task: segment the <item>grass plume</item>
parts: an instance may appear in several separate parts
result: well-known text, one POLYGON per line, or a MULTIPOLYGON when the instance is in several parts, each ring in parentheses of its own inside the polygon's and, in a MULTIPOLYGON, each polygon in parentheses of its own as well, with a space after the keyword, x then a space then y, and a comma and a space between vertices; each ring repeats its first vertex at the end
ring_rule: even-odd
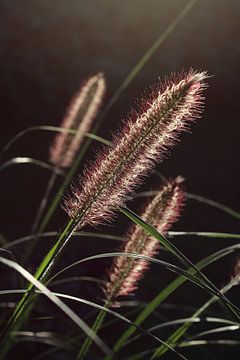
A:
MULTIPOLYGON (((181 176, 169 182, 161 188, 159 192, 147 205, 141 216, 142 219, 156 228, 160 233, 164 234, 169 230, 171 226, 178 218, 182 209, 185 199, 185 193, 183 189, 181 176)), ((137 282, 141 279, 149 264, 148 261, 125 257, 117 257, 114 261, 112 266, 108 273, 108 280, 104 288, 105 295, 108 303, 111 303, 120 296, 132 293, 137 287, 137 282)), ((158 241, 147 233, 141 228, 133 224, 126 237, 122 251, 128 253, 135 253, 152 257, 158 253, 160 246, 158 241)))
POLYGON ((202 92, 206 86, 204 81, 207 76, 205 72, 196 72, 191 69, 188 73, 172 74, 163 84, 158 84, 150 89, 147 96, 142 98, 138 111, 132 111, 129 117, 125 122, 123 127, 113 139, 114 147, 104 149, 97 157, 94 163, 86 169, 77 186, 72 187, 71 195, 66 199, 64 207, 71 218, 77 220, 79 229, 85 225, 96 225, 112 218, 116 208, 123 205, 130 196, 131 192, 141 183, 143 179, 152 169, 155 162, 163 159, 167 152, 177 140, 179 132, 188 130, 188 124, 200 116, 203 108, 202 104, 203 98, 202 92))
POLYGON ((90 130, 92 123, 98 112, 104 96, 106 86, 104 77, 102 73, 99 73, 88 78, 74 97, 62 122, 61 127, 68 129, 74 129, 78 131, 74 137, 70 134, 66 133, 58 133, 55 137, 49 152, 49 161, 58 167, 63 168, 69 167, 74 159, 77 152, 84 138, 86 133, 90 130))

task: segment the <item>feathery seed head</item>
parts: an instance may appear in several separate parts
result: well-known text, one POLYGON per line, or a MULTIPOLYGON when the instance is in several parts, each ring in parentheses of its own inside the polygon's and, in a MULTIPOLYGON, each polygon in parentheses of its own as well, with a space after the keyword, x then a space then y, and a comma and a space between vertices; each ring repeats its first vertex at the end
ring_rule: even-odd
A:
MULTIPOLYGON (((185 192, 182 183, 183 179, 180 177, 175 178, 177 179, 168 182, 151 201, 148 202, 144 211, 141 216, 145 221, 155 227, 160 233, 165 234, 174 222, 178 219, 185 201, 185 192)), ((143 277, 144 271, 148 268, 149 264, 148 261, 129 257, 123 257, 119 256, 113 262, 113 264, 108 273, 108 280, 104 288, 104 292, 107 300, 111 303, 115 303, 115 299, 120 296, 132 293, 137 287, 137 282, 143 277)), ((154 238, 147 233, 140 227, 136 225, 132 225, 129 232, 126 236, 126 240, 123 245, 122 252, 129 253, 136 253, 151 257, 158 253, 159 249, 159 241, 154 238)))
POLYGON ((50 149, 50 162, 58 167, 65 168, 70 166, 83 140, 86 133, 90 130, 92 123, 98 112, 104 96, 106 87, 105 83, 105 79, 102 73, 99 73, 86 80, 80 89, 74 97, 69 107, 61 125, 62 128, 76 130, 76 134, 74 135, 65 132, 57 134, 50 149))
POLYGON ((144 176, 150 172, 155 162, 163 159, 167 152, 175 143, 180 132, 187 129, 189 123, 200 116, 203 107, 202 103, 203 99, 202 92, 206 85, 203 80, 208 77, 205 72, 199 73, 191 70, 187 73, 182 72, 178 75, 173 75, 162 85, 158 85, 150 93, 148 100, 142 100, 139 112, 131 115, 126 121, 122 129, 113 139, 114 144, 113 148, 105 148, 95 161, 92 166, 85 170, 84 175, 80 180, 78 186, 72 187, 72 194, 65 202, 65 209, 70 217, 77 219, 80 228, 87 224, 96 225, 112 218, 117 207, 123 205, 137 185, 141 183, 144 176))

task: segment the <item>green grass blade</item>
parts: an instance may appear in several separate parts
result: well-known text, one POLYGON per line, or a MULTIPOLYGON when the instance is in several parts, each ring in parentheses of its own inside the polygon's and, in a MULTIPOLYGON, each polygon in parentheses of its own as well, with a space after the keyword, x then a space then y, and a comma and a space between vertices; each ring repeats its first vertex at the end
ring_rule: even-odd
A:
MULTIPOLYGON (((213 207, 218 209, 235 218, 239 220, 240 218, 240 213, 214 200, 201 196, 195 194, 187 193, 187 197, 188 199, 197 201, 213 207)), ((157 193, 157 191, 147 191, 143 192, 140 192, 135 194, 134 197, 137 198, 142 197, 146 197, 155 196, 157 193)))
MULTIPOLYGON (((2 150, 2 153, 8 151, 11 146, 17 141, 27 134, 33 132, 38 131, 59 132, 71 134, 75 135, 78 131, 75 129, 70 129, 59 127, 47 125, 43 125, 39 126, 35 126, 29 127, 23 130, 18 133, 6 144, 2 150)), ((109 141, 101 137, 91 133, 86 133, 85 136, 93 140, 95 140, 106 145, 110 145, 113 144, 109 141)))
MULTIPOLYGON (((167 342, 172 346, 176 346, 179 341, 180 338, 185 334, 187 330, 191 327, 192 323, 193 322, 187 322, 185 323, 172 334, 169 338, 167 342)), ((211 298, 194 313, 191 318, 193 319, 197 317, 201 314, 211 305, 219 299, 215 296, 211 298)), ((151 359, 155 359, 160 357, 165 354, 168 350, 166 347, 160 347, 156 350, 151 358, 151 359)), ((235 284, 236 286, 236 281, 238 281, 238 276, 235 278, 231 279, 229 283, 222 288, 221 291, 223 294, 230 290, 235 284)))
POLYGON ((0 166, 0 172, 9 167, 15 165, 26 164, 35 165, 43 168, 50 171, 55 172, 62 175, 63 173, 60 169, 56 170, 55 167, 47 163, 33 158, 27 157, 15 157, 8 160, 2 164, 0 166))
MULTIPOLYGON (((137 317, 134 323, 139 325, 143 323, 156 309, 161 303, 165 300, 176 290, 183 284, 186 282, 186 278, 180 276, 173 281, 158 294, 143 310, 137 317)), ((238 245, 233 245, 214 253, 200 261, 196 265, 197 268, 202 269, 220 259, 232 253, 240 248, 240 244, 236 244, 238 245)), ((135 327, 129 327, 120 337, 115 344, 113 348, 115 352, 119 352, 129 338, 133 335, 135 331, 135 327)), ((194 274, 196 269, 190 268, 189 271, 194 274)))
POLYGON ((240 213, 218 202, 201 196, 189 193, 187 193, 187 198, 190 199, 195 200, 199 202, 203 203, 216 208, 226 213, 239 220, 240 220, 240 213))
MULTIPOLYGON (((106 115, 115 103, 121 94, 140 72, 144 66, 151 58, 154 54, 166 40, 173 32, 180 23, 190 11, 196 3, 196 0, 190 0, 182 10, 153 44, 139 61, 119 87, 101 114, 92 132, 95 133, 97 132, 102 122, 106 115)), ((89 147, 91 143, 91 139, 88 139, 83 145, 77 157, 69 171, 65 179, 52 202, 49 208, 45 217, 40 225, 39 232, 44 232, 45 229, 48 223, 55 211, 66 188, 69 184, 79 165, 89 147)))
MULTIPOLYGON (((191 322, 195 324, 198 323, 200 324, 205 323, 211 324, 212 323, 219 323, 230 324, 230 325, 223 327, 217 328, 220 329, 225 329, 223 328, 235 330, 239 329, 239 324, 236 324, 236 323, 229 320, 218 318, 212 318, 210 317, 202 319, 199 317, 197 317, 193 319, 189 317, 190 318, 185 318, 169 321, 159 324, 156 325, 147 330, 153 333, 153 331, 182 324, 186 323, 187 322, 191 322)), ((134 337, 130 338, 125 344, 125 346, 135 341, 140 339, 143 335, 144 334, 139 334, 134 337)), ((205 331, 207 332, 196 334, 198 335, 191 336, 188 340, 198 337, 203 334, 204 335, 209 334, 209 332, 213 331, 211 330, 205 331)))
POLYGON ((171 237, 174 236, 195 236, 211 238, 216 238, 233 239, 240 239, 240 234, 225 233, 215 232, 208 232, 192 231, 188 232, 182 231, 170 231, 166 234, 171 237))
MULTIPOLYGON (((85 322, 54 294, 45 286, 19 264, 11 260, 1 257, 0 258, 0 262, 5 265, 13 269, 22 275, 26 279, 35 287, 41 291, 45 296, 65 313, 65 315, 69 317, 81 330, 85 332, 100 349, 106 354, 111 354, 111 350, 107 346, 89 327, 85 322)), ((2 347, 1 352, 0 359, 3 359, 5 354, 2 347)))
POLYGON ((194 6, 198 0, 191 0, 187 2, 187 3, 164 31, 157 39, 147 51, 135 66, 123 82, 119 87, 116 92, 110 100, 105 110, 103 115, 105 116, 106 114, 115 103, 121 94, 130 84, 135 78, 147 63, 151 59, 154 54, 166 40, 174 31, 183 19, 184 19, 194 6))
MULTIPOLYGON (((76 236, 85 237, 92 237, 106 240, 110 240, 120 242, 122 242, 126 239, 123 237, 103 233, 87 232, 81 232, 77 231, 72 234, 72 237, 78 237, 76 236)), ((32 240, 35 236, 36 235, 29 235, 17 239, 10 242, 2 246, 3 249, 9 249, 15 246, 23 244, 32 240)), ((60 233, 57 231, 51 231, 49 232, 41 233, 40 232, 39 237, 55 237, 60 233)))
POLYGON ((198 340, 182 342, 183 343, 179 344, 179 347, 184 347, 204 345, 212 345, 235 346, 240 345, 240 341, 239 340, 225 339, 210 340, 206 340, 202 339, 203 340, 198 340))
POLYGON ((149 224, 142 220, 139 216, 129 209, 121 207, 120 211, 133 221, 137 225, 141 227, 152 236, 157 239, 160 243, 178 258, 184 265, 192 267, 196 270, 196 274, 198 277, 198 281, 199 286, 203 286, 210 291, 215 293, 222 301, 225 307, 226 307, 240 320, 240 309, 229 301, 226 297, 222 295, 215 285, 184 255, 181 251, 162 235, 153 227, 149 224))
MULTIPOLYGON (((133 326, 138 330, 145 335, 149 336, 158 342, 162 344, 165 344, 165 346, 169 346, 163 342, 161 339, 154 335, 150 332, 144 329, 139 326, 134 324, 134 323, 124 316, 120 314, 115 311, 111 310, 105 306, 100 305, 86 299, 70 295, 63 293, 55 292, 51 291, 51 293, 54 297, 66 299, 71 300, 75 302, 79 302, 86 305, 87 305, 102 311, 98 314, 102 316, 100 317, 104 318, 103 314, 107 313, 124 322, 133 326)), ((13 289, 9 290, 6 290, 0 291, 0 295, 24 293, 27 291, 22 289, 12 290, 13 289)), ((38 289, 40 290, 35 290, 36 293, 46 295, 39 287, 38 289)), ((174 348, 173 352, 180 356, 180 357, 186 359, 180 355, 174 348)), ((92 334, 96 333, 98 329, 92 329, 92 334)), ((168 350, 172 350, 170 346, 168 350)), ((89 337, 91 340, 92 342, 92 337, 89 337)), ((35 285, 34 283, 35 287, 38 287, 35 285)), ((1 257, 0 260, 1 262, 1 257)))
POLYGON ((194 340, 203 336, 210 335, 218 333, 220 333, 228 331, 235 331, 240 329, 240 325, 238 324, 233 324, 226 326, 218 327, 208 330, 198 333, 192 336, 187 338, 187 341, 190 341, 194 339, 194 340))
MULTIPOLYGON (((201 284, 198 279, 194 276, 194 272, 187 271, 177 266, 165 261, 159 260, 158 259, 143 255, 134 253, 116 252, 112 252, 110 253, 106 253, 94 255, 77 261, 67 266, 55 274, 49 279, 48 278, 48 283, 49 283, 68 270, 76 266, 86 262, 98 259, 104 259, 106 258, 119 256, 145 260, 159 265, 172 272, 183 275, 185 277, 191 281, 198 286, 202 288, 208 289, 209 292, 216 294, 216 296, 218 296, 216 292, 205 285, 201 284)), ((196 270, 194 268, 195 272, 196 274, 196 270)))

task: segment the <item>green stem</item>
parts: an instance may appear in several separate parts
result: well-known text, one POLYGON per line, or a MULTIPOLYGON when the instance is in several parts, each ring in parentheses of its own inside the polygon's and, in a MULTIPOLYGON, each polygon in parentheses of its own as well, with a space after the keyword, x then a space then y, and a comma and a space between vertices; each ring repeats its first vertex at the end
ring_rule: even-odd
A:
MULTIPOLYGON (((34 297, 36 301, 36 296, 34 292, 34 285, 30 283, 26 291, 17 305, 13 314, 4 328, 1 334, 0 339, 0 344, 1 350, 0 359, 4 359, 4 357, 8 351, 14 339, 14 337, 9 338, 9 332, 20 327, 21 325, 21 319, 24 320, 28 317, 33 307, 34 297)), ((54 265, 58 257, 61 253, 63 248, 69 240, 77 225, 79 220, 71 219, 64 228, 56 243, 47 254, 44 258, 36 272, 34 276, 37 280, 41 280, 43 283, 46 281, 50 271, 54 265)))
POLYGON ((27 249, 23 259, 23 264, 26 264, 28 260, 32 254, 35 249, 39 239, 40 235, 39 231, 37 231, 41 219, 44 212, 46 208, 50 193, 56 181, 58 174, 54 171, 51 176, 48 183, 45 193, 41 202, 35 219, 32 227, 31 234, 32 235, 36 234, 35 235, 35 236, 29 247, 27 249))
MULTIPOLYGON (((166 299, 177 289, 188 280, 182 276, 179 276, 159 293, 143 310, 137 317, 134 322, 135 325, 141 325, 157 308, 162 302, 166 299)), ((239 249, 239 244, 228 247, 228 248, 219 251, 205 258, 199 262, 194 266, 199 269, 203 269, 207 266, 224 257, 230 254, 239 249)), ((137 328, 131 325, 119 338, 115 344, 113 348, 115 353, 119 352, 129 338, 133 335, 137 328)), ((188 270, 189 273, 195 275, 196 271, 193 267, 188 270)), ((109 360, 112 358, 108 356, 103 359, 105 360, 109 360)))
MULTIPOLYGON (((92 343, 92 339, 89 337, 87 337, 84 342, 83 345, 80 350, 77 357, 77 360, 83 360, 89 349, 92 343)), ((101 310, 95 320, 93 325, 92 326, 91 330, 93 330, 97 335, 97 333, 101 327, 105 317, 106 313, 104 310, 101 310)), ((104 306, 108 308, 109 308, 110 304, 105 304, 104 306)))
MULTIPOLYGON (((218 300, 219 299, 215 296, 212 297, 194 313, 190 319, 190 320, 185 323, 180 327, 171 335, 167 341, 167 343, 171 346, 176 346, 176 345, 179 340, 184 334, 192 325, 193 324, 192 320, 194 319, 204 312, 207 308, 218 300)), ((160 357, 169 350, 166 346, 160 346, 154 353, 151 358, 151 359, 155 359, 160 357)), ((221 289, 221 293, 225 294, 228 291, 237 283, 239 276, 238 276, 234 278, 226 285, 226 286, 221 289)))

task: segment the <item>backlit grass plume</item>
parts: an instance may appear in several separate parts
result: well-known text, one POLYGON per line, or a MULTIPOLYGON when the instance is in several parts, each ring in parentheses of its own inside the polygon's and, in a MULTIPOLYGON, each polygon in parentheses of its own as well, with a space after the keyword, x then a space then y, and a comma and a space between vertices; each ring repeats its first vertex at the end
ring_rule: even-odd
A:
POLYGON ((99 73, 86 80, 78 92, 74 97, 64 118, 61 126, 66 129, 73 129, 77 131, 75 135, 64 133, 57 134, 50 149, 50 162, 61 168, 65 168, 70 166, 86 134, 90 129, 93 121, 97 114, 103 99, 106 86, 104 77, 102 73, 99 73))
POLYGON ((206 85, 204 81, 207 76, 205 72, 197 72, 192 70, 188 72, 170 76, 163 85, 159 84, 152 88, 142 100, 139 112, 133 111, 125 122, 123 128, 115 136, 113 140, 114 148, 105 148, 99 155, 91 167, 86 169, 84 175, 79 181, 78 185, 72 187, 72 193, 65 202, 65 209, 71 218, 74 218, 80 228, 86 224, 95 225, 111 219, 117 207, 123 205, 137 185, 141 183, 144 176, 152 169, 155 162, 161 160, 167 152, 175 143, 180 132, 188 129, 188 123, 201 116, 203 96, 202 92, 206 85))
MULTIPOLYGON (((183 179, 180 177, 175 178, 177 179, 168 182, 153 199, 149 201, 143 213, 140 215, 142 219, 156 228, 160 233, 165 234, 170 228, 173 223, 178 219, 185 200, 185 193, 182 184, 183 179)), ((106 299, 109 304, 113 303, 117 297, 130 294, 137 288, 137 283, 142 277, 145 271, 148 267, 149 261, 127 257, 118 257, 114 260, 113 264, 108 273, 108 280, 104 288, 106 299)), ((150 235, 142 228, 132 224, 130 231, 126 236, 124 245, 121 251, 125 253, 135 253, 151 257, 157 254, 159 250, 159 241, 150 235)))

